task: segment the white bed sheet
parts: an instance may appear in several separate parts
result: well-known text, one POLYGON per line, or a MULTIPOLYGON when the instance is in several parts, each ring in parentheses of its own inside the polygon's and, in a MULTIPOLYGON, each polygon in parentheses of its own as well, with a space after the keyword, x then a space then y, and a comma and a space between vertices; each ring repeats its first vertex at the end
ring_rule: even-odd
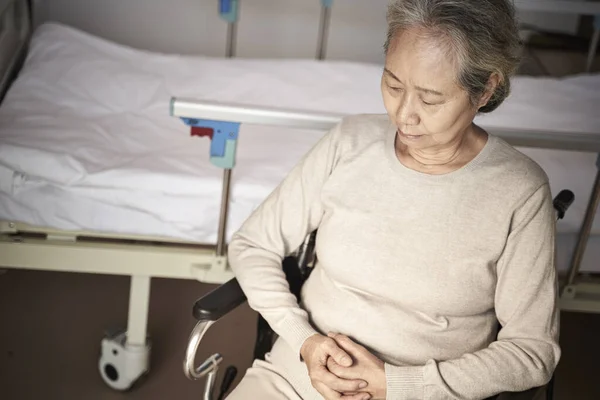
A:
MULTIPOLYGON (((209 140, 189 137, 189 129, 168 114, 170 97, 174 96, 352 114, 384 112, 379 89, 381 66, 360 63, 302 60, 234 60, 166 55, 139 51, 109 42, 66 26, 52 23, 40 26, 35 33, 25 66, 0 108, 0 218, 62 229, 90 230, 163 236, 215 243, 220 199, 222 172, 208 162, 209 140)), ((560 80, 556 79, 519 77, 514 80, 513 93, 507 102, 493 114, 478 119, 482 125, 509 128, 600 133, 600 75, 582 75, 560 80)), ((241 126, 237 166, 234 171, 228 237, 324 132, 256 126, 241 126)), ((594 154, 522 148, 549 173, 554 193, 566 187, 574 191, 578 200, 558 227, 560 232, 571 234, 579 228, 596 171, 594 154)), ((594 233, 600 233, 599 216, 594 223, 594 233)))

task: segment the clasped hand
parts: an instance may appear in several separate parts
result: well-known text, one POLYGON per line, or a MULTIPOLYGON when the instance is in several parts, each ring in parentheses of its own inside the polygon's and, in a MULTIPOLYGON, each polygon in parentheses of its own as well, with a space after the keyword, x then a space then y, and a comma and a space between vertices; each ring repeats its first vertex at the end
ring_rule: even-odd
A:
POLYGON ((386 398, 386 381, 384 363, 362 346, 354 342, 345 335, 331 333, 327 336, 314 335, 306 340, 301 350, 301 355, 308 369, 309 377, 314 388, 327 400, 373 400, 386 398))

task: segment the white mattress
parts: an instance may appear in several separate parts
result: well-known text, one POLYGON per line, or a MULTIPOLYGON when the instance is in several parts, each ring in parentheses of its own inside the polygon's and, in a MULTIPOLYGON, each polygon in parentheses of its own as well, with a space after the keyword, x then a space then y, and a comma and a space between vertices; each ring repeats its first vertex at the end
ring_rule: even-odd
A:
MULTIPOLYGON (((189 128, 169 114, 169 99, 174 96, 351 114, 384 112, 379 89, 381 66, 361 63, 303 60, 235 60, 155 54, 127 48, 61 25, 45 23, 35 33, 25 66, 0 108, 0 220, 9 220, 62 229, 165 236, 209 243, 215 243, 220 202, 222 171, 208 163, 209 140, 189 137, 189 128)), ((478 120, 482 125, 559 131, 600 133, 600 75, 582 75, 563 80, 519 77, 514 80, 512 96, 499 110, 478 120)), ((241 126, 237 164, 234 169, 228 238, 324 132, 255 126, 241 126)), ((531 149, 521 149, 540 163, 549 175, 555 193, 564 188, 574 190, 577 201, 559 227, 567 241, 580 225, 596 171, 594 154, 531 149)), ((594 232, 600 234, 600 217, 595 219, 594 232)), ((599 249, 600 240, 588 250, 599 249)))

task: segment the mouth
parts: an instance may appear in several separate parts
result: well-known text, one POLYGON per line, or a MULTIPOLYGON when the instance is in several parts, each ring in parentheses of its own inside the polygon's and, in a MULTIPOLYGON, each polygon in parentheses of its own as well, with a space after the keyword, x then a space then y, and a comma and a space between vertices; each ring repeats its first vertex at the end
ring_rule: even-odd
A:
POLYGON ((412 140, 416 140, 421 138, 424 135, 417 135, 405 133, 399 129, 397 131, 400 136, 406 139, 412 140))

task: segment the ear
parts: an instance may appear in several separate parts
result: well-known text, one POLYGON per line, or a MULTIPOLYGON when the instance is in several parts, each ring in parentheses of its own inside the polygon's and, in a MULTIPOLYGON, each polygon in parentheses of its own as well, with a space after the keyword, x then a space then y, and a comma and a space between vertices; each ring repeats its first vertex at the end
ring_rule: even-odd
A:
POLYGON ((478 104, 478 108, 485 106, 489 101, 491 97, 500 83, 501 81, 500 75, 495 72, 490 75, 485 90, 478 104))

